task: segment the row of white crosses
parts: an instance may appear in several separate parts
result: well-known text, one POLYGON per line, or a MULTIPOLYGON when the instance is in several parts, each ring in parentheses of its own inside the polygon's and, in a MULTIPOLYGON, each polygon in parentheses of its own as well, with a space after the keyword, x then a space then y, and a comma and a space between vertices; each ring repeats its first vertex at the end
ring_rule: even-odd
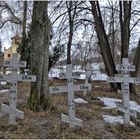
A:
POLYGON ((16 109, 17 103, 17 85, 18 81, 35 82, 36 80, 36 76, 32 75, 18 74, 19 70, 19 68, 24 67, 26 67, 26 62, 24 61, 19 61, 18 58, 18 54, 14 53, 12 55, 12 59, 10 60, 5 61, 4 63, 4 67, 10 68, 12 72, 11 74, 5 75, 1 75, 0 78, 1 81, 9 81, 11 82, 10 89, 10 101, 9 106, 5 104, 3 104, 1 105, 1 109, 4 113, 5 112, 9 114, 9 124, 16 124, 16 117, 23 119, 24 119, 24 112, 20 111, 21 110, 16 109))
MULTIPOLYGON (((89 79, 91 78, 92 72, 92 68, 90 64, 88 62, 85 69, 85 83, 84 87, 86 85, 87 88, 89 85, 89 79)), ((72 75, 73 79, 76 79, 80 77, 80 73, 76 72, 72 72, 72 75)), ((59 73, 60 80, 61 79, 66 79, 67 78, 66 73, 62 72, 64 73, 59 73)), ((79 91, 80 86, 78 85, 74 85, 74 91, 79 91)), ((84 93, 82 94, 86 95, 88 90, 85 88, 83 88, 84 93)), ((62 89, 61 87, 62 90, 66 91, 67 89, 64 85, 62 89)))
POLYGON ((131 71, 135 71, 135 66, 129 64, 128 60, 127 58, 123 58, 122 63, 121 65, 116 65, 116 70, 121 71, 122 77, 108 77, 107 81, 111 83, 121 83, 122 95, 122 102, 124 103, 120 104, 117 104, 117 109, 122 112, 124 113, 124 125, 129 125, 130 123, 130 116, 132 116, 136 118, 137 117, 137 113, 135 111, 131 111, 130 108, 130 103, 129 105, 130 100, 129 89, 129 84, 132 83, 139 84, 140 82, 140 78, 133 78, 135 77, 131 78, 129 75, 130 70, 131 71))
POLYGON ((63 114, 61 114, 61 119, 62 121, 70 124, 70 127, 79 126, 81 126, 82 128, 83 124, 81 119, 77 119, 75 116, 75 110, 74 95, 74 91, 80 91, 91 90, 91 84, 85 84, 87 85, 83 84, 79 85, 74 85, 73 80, 74 77, 76 77, 72 75, 72 65, 70 64, 66 66, 66 74, 67 82, 67 86, 57 86, 51 87, 49 88, 49 92, 52 94, 67 92, 68 92, 68 116, 63 114))

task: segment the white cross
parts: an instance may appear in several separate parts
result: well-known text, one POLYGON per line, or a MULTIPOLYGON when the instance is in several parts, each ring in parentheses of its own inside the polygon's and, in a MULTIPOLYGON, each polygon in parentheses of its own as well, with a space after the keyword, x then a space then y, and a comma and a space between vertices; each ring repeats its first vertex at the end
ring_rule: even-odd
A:
MULTIPOLYGON (((63 93, 68 92, 68 87, 66 86, 51 86, 53 87, 49 87, 49 93, 54 94, 59 93, 63 93)), ((86 84, 88 85, 82 84, 77 84, 79 85, 74 85, 74 91, 80 91, 91 90, 91 84, 86 84)))
POLYGON ((129 93, 129 83, 140 83, 140 78, 133 78, 129 77, 129 72, 131 71, 135 71, 135 66, 131 66, 129 63, 127 58, 123 58, 122 63, 121 65, 116 65, 116 70, 121 71, 122 75, 122 77, 108 77, 107 81, 111 83, 121 83, 122 95, 122 100, 123 104, 117 104, 117 106, 118 110, 122 111, 124 114, 124 123, 125 125, 129 125, 130 123, 130 116, 137 117, 137 115, 135 111, 130 111, 129 98, 130 100, 129 93))
MULTIPOLYGON (((59 78, 62 79, 66 79, 67 78, 66 73, 62 72, 63 73, 59 73, 59 78)), ((72 75, 74 79, 75 79, 80 77, 80 73, 76 72, 72 72, 72 75)))
MULTIPOLYGON (((92 72, 92 68, 90 64, 88 63, 87 63, 85 71, 86 71, 85 75, 86 73, 85 77, 86 75, 85 81, 85 85, 88 85, 89 83, 89 79, 91 78, 92 72)), ((84 95, 88 94, 87 93, 87 90, 84 90, 84 95)))
POLYGON ((24 118, 24 112, 20 111, 16 109, 17 101, 17 85, 18 81, 23 81, 32 82, 30 81, 35 82, 36 80, 36 76, 32 75, 30 75, 18 74, 19 68, 22 67, 26 67, 26 62, 22 61, 19 62, 18 59, 18 54, 14 53, 12 55, 12 59, 10 60, 8 60, 4 62, 4 66, 7 67, 11 68, 12 72, 11 74, 6 75, 2 75, 0 76, 0 80, 2 81, 6 80, 5 81, 9 80, 11 82, 10 91, 10 104, 9 106, 5 104, 2 104, 1 106, 1 110, 4 112, 9 113, 9 123, 11 124, 15 124, 16 122, 16 117, 18 117, 22 119, 24 118))
POLYGON ((71 65, 67 65, 66 70, 67 86, 57 86, 49 87, 49 91, 51 94, 60 93, 68 92, 68 116, 63 114, 61 114, 61 120, 65 122, 70 124, 70 127, 74 127, 75 125, 83 127, 81 126, 83 126, 82 121, 82 120, 76 118, 75 115, 75 110, 74 95, 74 91, 80 91, 91 90, 91 84, 86 84, 88 85, 82 84, 74 85, 73 82, 73 76, 75 75, 72 75, 72 65, 70 64, 71 65))
POLYGON ((74 127, 75 125, 82 126, 83 124, 82 125, 82 120, 76 118, 75 115, 75 110, 74 95, 74 87, 73 83, 72 70, 72 65, 67 65, 66 69, 67 73, 66 74, 67 78, 68 94, 68 114, 69 114, 68 116, 63 114, 61 116, 62 121, 69 123, 70 123, 70 127, 74 127))

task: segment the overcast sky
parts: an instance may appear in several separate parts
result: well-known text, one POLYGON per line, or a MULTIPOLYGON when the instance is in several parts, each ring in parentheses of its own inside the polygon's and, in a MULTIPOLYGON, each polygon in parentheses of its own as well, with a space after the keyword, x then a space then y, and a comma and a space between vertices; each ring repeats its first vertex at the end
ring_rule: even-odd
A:
MULTIPOLYGON (((0 37, 2 41, 3 50, 5 46, 5 48, 9 48, 11 45, 11 37, 15 35, 18 31, 19 34, 19 31, 14 29, 11 25, 10 27, 10 23, 7 23, 0 31, 1 36, 0 37)), ((135 29, 134 35, 133 33, 132 36, 131 42, 134 42, 133 45, 135 48, 136 46, 140 35, 140 26, 137 26, 135 29)), ((102 5, 106 5, 107 4, 107 0, 100 0, 100 4, 102 5)), ((8 16, 8 14, 7 13, 3 13, 2 16, 3 18, 7 18, 8 16)), ((14 1, 17 1, 15 0, 5 0, 7 1, 13 5, 14 1)), ((80 41, 80 35, 81 37, 80 31, 78 36, 79 38, 80 41)), ((13 25, 17 28, 19 27, 17 25, 13 25)), ((140 15, 138 18, 140 19, 140 15)), ((139 7, 140 9, 140 4, 139 7)), ((116 0, 112 0, 114 1, 116 0)))

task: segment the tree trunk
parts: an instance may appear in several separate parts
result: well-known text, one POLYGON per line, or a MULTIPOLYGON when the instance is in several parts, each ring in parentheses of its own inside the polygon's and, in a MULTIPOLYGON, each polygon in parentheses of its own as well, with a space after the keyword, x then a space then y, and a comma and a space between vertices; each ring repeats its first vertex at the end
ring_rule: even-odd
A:
POLYGON ((120 19, 121 35, 121 61, 123 57, 124 58, 128 58, 129 43, 130 37, 130 27, 131 11, 131 5, 132 1, 122 1, 124 2, 120 1, 119 0, 120 10, 120 19), (124 9, 124 13, 123 11, 124 9))
MULTIPOLYGON (((110 76, 115 76, 116 73, 117 75, 117 71, 115 70, 115 66, 113 58, 111 52, 109 42, 104 28, 104 24, 103 23, 101 14, 99 5, 98 1, 90 1, 92 8, 92 13, 94 17, 95 24, 95 28, 97 35, 99 43, 100 48, 101 50, 101 54, 103 58, 107 74, 110 76)), ((113 90, 116 90, 117 89, 117 85, 112 83, 110 84, 113 90)))
POLYGON ((27 1, 24 1, 24 8, 23 17, 22 30, 22 35, 23 37, 26 36, 26 29, 27 15, 27 1))
MULTIPOLYGON (((130 27, 131 11, 131 7, 132 1, 119 1, 120 10, 120 14, 119 16, 120 20, 121 36, 121 63, 123 58, 128 58, 129 45, 130 37, 130 27)), ((130 84, 130 93, 136 94, 135 89, 133 84, 130 84)), ((132 76, 135 73, 131 73, 132 76)))
POLYGON ((69 21, 69 35, 67 47, 67 64, 71 64, 71 49, 73 34, 73 26, 74 22, 73 24, 74 20, 74 19, 72 15, 72 3, 74 2, 70 1, 68 2, 66 2, 68 11, 69 21))
POLYGON ((31 89, 30 96, 28 102, 29 108, 35 110, 43 109, 46 108, 46 104, 49 102, 44 100, 47 99, 47 94, 48 86, 47 88, 48 82, 48 74, 48 51, 49 37, 48 37, 50 32, 48 26, 46 25, 48 20, 48 16, 44 16, 47 14, 46 8, 47 8, 48 1, 34 1, 33 6, 33 12, 31 30, 31 45, 32 49, 31 54, 31 70, 32 74, 36 75, 37 79, 36 83, 32 83, 31 85, 31 89))
MULTIPOLYGON (((48 75, 49 59, 49 55, 48 57, 49 49, 49 45, 50 35, 50 31, 51 25, 50 27, 50 22, 49 18, 47 14, 48 13, 47 8, 46 8, 46 12, 44 14, 44 19, 43 17, 44 21, 45 28, 44 33, 44 38, 45 38, 44 42, 43 57, 43 62, 42 77, 41 93, 41 95, 40 100, 42 108, 45 109, 51 106, 51 101, 49 100, 51 100, 48 93, 48 75)), ((46 3, 46 7, 47 7, 48 7, 48 3, 46 3)))
POLYGON ((20 49, 21 59, 21 60, 25 60, 24 53, 25 55, 25 46, 26 42, 25 44, 26 38, 26 29, 27 15, 27 1, 24 1, 23 5, 24 5, 23 17, 22 30, 22 41, 20 47, 22 47, 18 49, 20 49))
POLYGON ((136 50, 134 58, 133 65, 135 65, 136 70, 134 70, 136 71, 132 73, 132 77, 137 77, 138 75, 139 70, 140 66, 140 60, 139 62, 140 58, 140 37, 139 40, 136 50))
MULTIPOLYGON (((139 72, 140 64, 140 60, 139 62, 140 58, 140 37, 139 40, 136 50, 133 62, 133 64, 135 67, 135 71, 133 72, 131 72, 131 76, 133 77, 137 77, 139 72)), ((136 93, 134 85, 131 84, 130 86, 131 90, 131 94, 132 93, 136 95, 136 93)))

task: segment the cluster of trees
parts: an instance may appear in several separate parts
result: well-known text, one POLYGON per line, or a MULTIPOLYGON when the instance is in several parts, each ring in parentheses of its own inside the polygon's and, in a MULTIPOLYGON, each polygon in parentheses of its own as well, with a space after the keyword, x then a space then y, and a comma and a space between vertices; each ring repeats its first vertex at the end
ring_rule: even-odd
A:
MULTIPOLYGON (((61 56, 61 54, 65 52, 65 47, 67 52, 67 64, 71 64, 72 48, 74 45, 75 49, 82 49, 81 40, 86 43, 87 47, 85 52, 86 52, 84 59, 86 62, 86 57, 89 53, 92 54, 91 51, 95 51, 95 47, 100 49, 100 53, 103 59, 106 71, 109 76, 113 76, 118 73, 115 69, 115 65, 117 54, 119 54, 121 63, 122 58, 126 58, 129 57, 129 51, 131 46, 135 45, 135 52, 133 60, 133 63, 136 67, 136 71, 130 74, 137 77, 138 73, 139 66, 140 39, 136 39, 137 43, 132 41, 135 41, 134 34, 139 38, 139 34, 135 33, 138 28, 140 19, 139 17, 140 13, 138 5, 139 5, 139 1, 114 1, 108 1, 105 3, 101 3, 98 1, 38 1, 31 2, 25 1, 16 2, 17 4, 16 8, 11 6, 6 2, 0 2, 0 10, 1 18, 0 29, 10 22, 11 25, 18 25, 20 30, 22 31, 22 42, 18 50, 21 54, 21 59, 28 61, 28 65, 31 69, 31 72, 37 76, 37 82, 31 85, 31 93, 29 99, 28 104, 31 109, 44 109, 51 106, 48 91, 48 70, 58 61, 61 56), (2 18, 2 13, 6 11, 8 15, 7 19, 2 18), (19 6, 21 8, 21 12, 16 12, 19 6), (22 12, 22 16, 18 16, 21 14, 22 12)), ((116 90, 120 86, 116 84, 111 84, 111 89, 116 90)))

